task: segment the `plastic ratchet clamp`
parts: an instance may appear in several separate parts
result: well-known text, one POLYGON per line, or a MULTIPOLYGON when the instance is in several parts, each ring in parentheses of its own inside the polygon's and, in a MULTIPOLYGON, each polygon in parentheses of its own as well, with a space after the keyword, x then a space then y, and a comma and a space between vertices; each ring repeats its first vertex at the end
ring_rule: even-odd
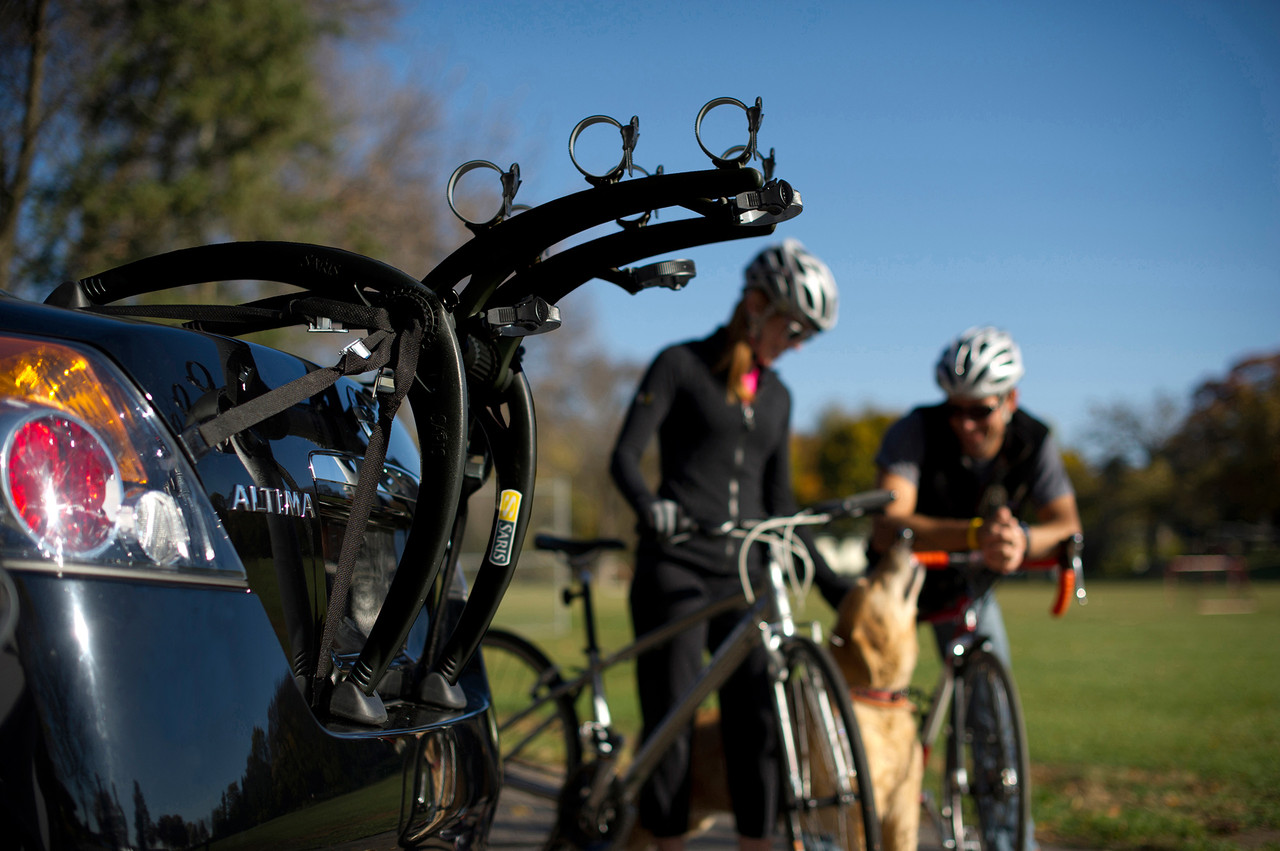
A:
POLYGON ((513 201, 521 183, 519 164, 514 162, 506 172, 494 163, 484 160, 473 160, 460 165, 451 175, 447 185, 446 193, 448 205, 458 219, 474 231, 487 228, 511 217, 514 208, 513 201), (500 209, 489 220, 479 221, 471 219, 457 209, 455 201, 455 192, 458 181, 466 174, 480 168, 491 169, 499 174, 502 188, 502 203, 500 209))
POLYGON ((762 120, 762 99, 757 96, 754 107, 749 107, 739 100, 729 97, 721 97, 713 100, 704 105, 698 114, 695 123, 695 137, 700 148, 718 168, 736 168, 744 166, 757 156, 757 136, 762 120), (749 139, 746 145, 735 146, 729 151, 741 149, 736 157, 717 156, 708 149, 701 138, 701 126, 704 119, 715 107, 731 105, 742 109, 747 116, 749 139))
POLYGON ((628 125, 623 125, 613 118, 605 115, 592 115, 580 121, 571 132, 568 146, 570 158, 575 167, 594 187, 617 182, 624 173, 631 175, 634 171, 633 154, 639 138, 639 123, 638 116, 633 116, 628 125), (614 168, 603 174, 596 174, 583 167, 576 158, 576 144, 581 133, 587 128, 599 124, 609 124, 617 128, 621 134, 623 151, 622 158, 614 168))

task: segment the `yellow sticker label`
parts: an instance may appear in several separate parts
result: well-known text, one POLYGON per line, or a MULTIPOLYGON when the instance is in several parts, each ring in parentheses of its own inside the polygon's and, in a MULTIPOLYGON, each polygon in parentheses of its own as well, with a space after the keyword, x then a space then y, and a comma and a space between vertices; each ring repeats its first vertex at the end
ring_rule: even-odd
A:
POLYGON ((515 538, 517 516, 523 495, 517 490, 503 490, 499 496, 498 517, 495 525, 492 544, 489 555, 489 560, 498 565, 504 566, 509 565, 514 555, 513 551, 515 538))
POLYGON ((517 517, 520 504, 522 500, 522 495, 519 491, 507 489, 501 492, 500 496, 498 513, 501 520, 508 522, 514 523, 517 517))

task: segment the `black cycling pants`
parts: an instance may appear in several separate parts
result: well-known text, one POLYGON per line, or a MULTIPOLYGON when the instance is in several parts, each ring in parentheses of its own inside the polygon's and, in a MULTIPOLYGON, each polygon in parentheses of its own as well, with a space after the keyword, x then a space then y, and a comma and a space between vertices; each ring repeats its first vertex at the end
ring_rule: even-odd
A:
MULTIPOLYGON (((772 834, 777 820, 779 789, 778 738, 764 651, 758 647, 719 691, 727 776, 739 835, 758 839, 772 834)), ((670 707, 695 683, 704 663, 704 649, 714 650, 738 621, 741 612, 731 611, 710 621, 704 621, 677 636, 675 640, 637 659, 637 679, 646 739, 670 707)), ((741 593, 738 576, 709 575, 671 561, 647 560, 640 557, 629 595, 635 635, 639 636, 687 614, 712 601, 741 593)), ((642 791, 639 812, 641 823, 659 838, 683 835, 688 829, 691 774, 691 727, 667 752, 642 791)))

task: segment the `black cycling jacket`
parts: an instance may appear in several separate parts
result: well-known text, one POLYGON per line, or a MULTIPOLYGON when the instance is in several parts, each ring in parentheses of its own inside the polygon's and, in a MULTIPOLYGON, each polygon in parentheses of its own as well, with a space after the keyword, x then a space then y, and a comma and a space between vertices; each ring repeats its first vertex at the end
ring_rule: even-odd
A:
MULTIPOLYGON (((615 482, 640 519, 641 532, 646 532, 650 506, 656 499, 674 499, 689 516, 706 528, 793 513, 797 510, 790 482, 789 431, 791 403, 790 393, 773 370, 761 368, 754 405, 746 406, 727 400, 725 371, 715 369, 727 345, 727 331, 722 327, 707 338, 675 345, 661 351, 648 369, 631 404, 613 452, 611 470, 615 482), (660 483, 655 495, 642 473, 640 459, 656 434, 659 443, 660 483)), ((681 545, 658 544, 656 556, 677 561, 711 573, 731 573, 737 570, 737 545, 734 539, 697 536, 681 545)), ((825 597, 835 605, 848 585, 835 575, 813 548, 811 537, 804 535, 815 561, 816 580, 825 597)))

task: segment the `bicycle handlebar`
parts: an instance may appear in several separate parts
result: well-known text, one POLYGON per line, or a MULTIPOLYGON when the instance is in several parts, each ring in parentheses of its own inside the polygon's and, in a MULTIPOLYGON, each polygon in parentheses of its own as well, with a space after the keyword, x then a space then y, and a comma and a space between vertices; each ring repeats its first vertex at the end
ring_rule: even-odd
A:
POLYGON ((739 555, 739 571, 748 601, 755 599, 748 580, 748 554, 751 544, 761 541, 780 548, 781 552, 788 552, 805 566, 804 577, 798 580, 791 564, 785 565, 793 583, 806 592, 812 579, 812 560, 804 541, 795 539, 795 531, 798 526, 825 525, 841 517, 858 517, 883 508, 897 497, 892 490, 872 490, 812 505, 790 515, 775 516, 761 520, 729 521, 717 526, 708 526, 688 517, 680 531, 669 539, 668 543, 681 543, 698 534, 714 537, 740 537, 743 542, 739 555))
POLYGON ((790 529, 802 525, 824 525, 840 518, 855 518, 882 509, 897 498, 892 490, 870 490, 841 498, 820 502, 804 508, 791 515, 781 515, 759 520, 731 521, 715 526, 709 526, 691 518, 686 519, 679 533, 670 539, 678 544, 694 534, 701 534, 713 537, 725 537, 730 536, 747 537, 759 532, 772 531, 776 529, 790 529))
POLYGON ((884 508, 896 499, 895 491, 881 489, 858 493, 840 499, 817 503, 807 510, 813 514, 824 514, 836 519, 843 517, 856 517, 884 508))
MULTIPOLYGON (((1050 611, 1055 618, 1065 614, 1073 597, 1082 605, 1087 605, 1087 596, 1084 584, 1082 555, 1083 547, 1083 536, 1077 533, 1058 543, 1056 554, 1051 557, 1024 561, 1020 568, 1026 570, 1058 570, 1057 590, 1050 611)), ((981 552, 916 551, 913 555, 917 562, 929 570, 940 570, 952 567, 971 567, 985 569, 981 552)))

